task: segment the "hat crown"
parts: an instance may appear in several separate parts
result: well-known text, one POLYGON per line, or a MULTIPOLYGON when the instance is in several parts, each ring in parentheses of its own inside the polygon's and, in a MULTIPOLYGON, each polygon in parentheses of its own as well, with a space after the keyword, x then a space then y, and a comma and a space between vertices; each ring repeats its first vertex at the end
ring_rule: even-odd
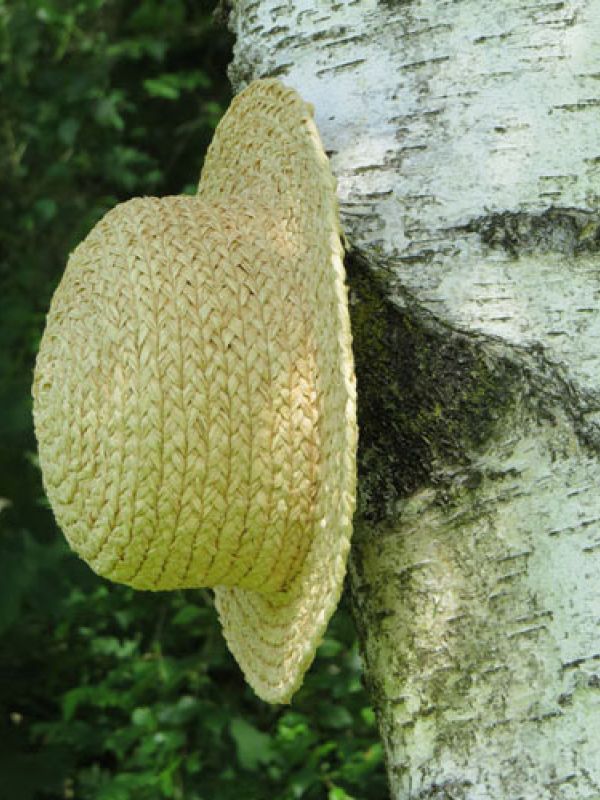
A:
POLYGON ((269 592, 284 590, 301 569, 318 521, 319 437, 315 343, 303 309, 305 289, 297 263, 302 247, 273 209, 238 204, 238 208, 210 205, 193 197, 139 198, 112 209, 74 252, 52 305, 36 372, 36 423, 46 487, 59 523, 74 549, 101 575, 139 588, 164 589, 192 586, 235 586, 269 592))

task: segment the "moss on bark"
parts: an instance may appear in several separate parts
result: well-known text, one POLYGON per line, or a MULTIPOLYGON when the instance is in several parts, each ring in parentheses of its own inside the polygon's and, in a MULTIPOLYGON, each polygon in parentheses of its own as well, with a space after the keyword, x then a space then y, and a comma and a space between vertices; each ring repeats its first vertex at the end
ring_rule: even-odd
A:
POLYGON ((349 252, 346 264, 350 294, 350 304, 358 389, 359 453, 359 514, 371 523, 394 515, 396 502, 420 487, 441 482, 440 464, 467 465, 469 451, 485 442, 514 399, 518 370, 508 359, 490 356, 476 339, 442 326, 410 301, 402 308, 390 301, 390 290, 382 274, 376 274, 358 253, 349 252))

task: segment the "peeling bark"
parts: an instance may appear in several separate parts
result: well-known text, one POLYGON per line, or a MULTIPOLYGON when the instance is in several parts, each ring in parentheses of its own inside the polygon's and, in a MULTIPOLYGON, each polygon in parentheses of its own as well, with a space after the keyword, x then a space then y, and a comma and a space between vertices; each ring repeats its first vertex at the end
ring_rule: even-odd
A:
POLYGON ((600 391, 600 47, 600 1, 464 0, 234 0, 228 20, 238 39, 230 75, 236 88, 256 77, 279 76, 315 105, 317 122, 338 179, 342 218, 351 244, 348 266, 359 395, 360 452, 359 511, 350 569, 352 595, 369 685, 386 751, 392 797, 468 800, 600 800, 600 391))

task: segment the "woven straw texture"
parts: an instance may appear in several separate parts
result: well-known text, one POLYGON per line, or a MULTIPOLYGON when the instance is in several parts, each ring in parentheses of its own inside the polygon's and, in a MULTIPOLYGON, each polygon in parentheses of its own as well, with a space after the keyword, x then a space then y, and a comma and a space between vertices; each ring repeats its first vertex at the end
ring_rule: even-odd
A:
POLYGON ((268 702, 287 702, 301 682, 340 596, 347 559, 355 498, 356 412, 351 342, 334 181, 307 104, 293 91, 270 79, 253 83, 233 101, 209 148, 197 197, 140 198, 124 203, 107 214, 72 255, 51 305, 34 377, 34 418, 45 487, 58 522, 72 547, 102 576, 142 589, 155 590, 212 586, 227 643, 257 694, 268 702))

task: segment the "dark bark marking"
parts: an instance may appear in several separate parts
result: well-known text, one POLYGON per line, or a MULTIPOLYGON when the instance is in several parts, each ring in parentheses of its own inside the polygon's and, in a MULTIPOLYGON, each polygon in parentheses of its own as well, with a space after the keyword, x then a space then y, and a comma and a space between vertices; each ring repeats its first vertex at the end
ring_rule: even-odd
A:
POLYGON ((315 74, 319 77, 326 74, 336 74, 353 69, 367 60, 364 57, 346 62, 329 67, 325 67, 317 70, 315 74))
POLYGON ((355 251, 346 257, 358 390, 359 450, 359 513, 372 523, 394 515, 396 501, 423 486, 444 482, 436 476, 436 465, 442 462, 465 466, 469 463, 468 452, 486 441, 513 398, 518 371, 506 358, 492 359, 468 336, 437 326, 413 308, 399 308, 389 300, 390 291, 381 277, 377 277, 355 251))
POLYGON ((574 208, 550 207, 539 214, 524 212, 506 212, 493 214, 472 220, 466 225, 454 230, 479 234, 482 242, 492 249, 503 249, 515 258, 522 254, 557 252, 570 256, 600 251, 600 213, 574 208))

